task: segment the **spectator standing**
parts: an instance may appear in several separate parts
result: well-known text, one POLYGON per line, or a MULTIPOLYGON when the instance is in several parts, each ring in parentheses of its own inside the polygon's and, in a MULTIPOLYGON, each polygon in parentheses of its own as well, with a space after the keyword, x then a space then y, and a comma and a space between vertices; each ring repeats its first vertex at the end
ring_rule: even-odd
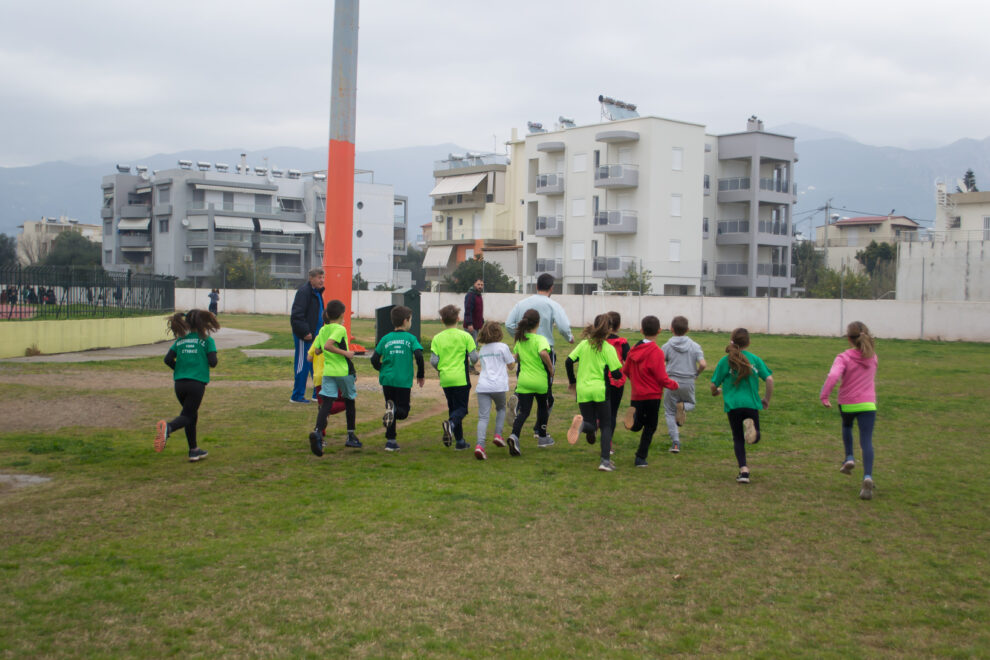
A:
POLYGON ((209 311, 215 315, 218 314, 219 289, 213 288, 208 296, 210 301, 209 306, 209 311))
MULTIPOLYGON (((482 295, 484 288, 484 284, 483 280, 479 278, 465 296, 464 303, 464 313, 463 324, 464 330, 468 332, 477 344, 478 332, 484 324, 484 303, 482 295)), ((470 370, 472 374, 477 375, 478 372, 473 365, 470 370)))
MULTIPOLYGON (((297 289, 291 310, 290 319, 294 340, 295 353, 294 358, 294 385, 290 401, 297 403, 310 403, 311 399, 306 396, 307 379, 312 375, 312 363, 308 362, 306 357, 312 343, 322 326, 324 306, 322 296, 324 289, 325 271, 321 268, 313 268, 308 272, 309 280, 297 289)), ((318 392, 314 391, 312 400, 316 400, 318 392)))

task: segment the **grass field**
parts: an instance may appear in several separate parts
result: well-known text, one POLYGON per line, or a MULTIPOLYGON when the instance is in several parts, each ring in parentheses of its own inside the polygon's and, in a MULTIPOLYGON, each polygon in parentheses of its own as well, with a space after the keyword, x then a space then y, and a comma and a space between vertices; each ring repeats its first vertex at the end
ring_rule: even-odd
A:
MULTIPOLYGON (((704 393, 684 428, 682 453, 670 455, 663 429, 655 438, 648 469, 633 469, 634 434, 617 432, 616 473, 597 473, 597 447, 564 443, 565 427, 576 409, 561 368, 551 426, 557 445, 539 452, 531 435, 524 435, 520 459, 492 446, 486 463, 440 444, 440 423, 446 411, 432 373, 426 389, 414 391, 412 419, 399 430, 400 453, 384 453, 377 382, 367 360, 359 361, 358 433, 366 449, 344 450, 340 416, 331 418, 326 456, 314 458, 306 442, 316 407, 289 404, 291 358, 246 358, 239 349, 223 350, 200 414, 200 444, 211 453, 204 462, 187 464, 181 432, 160 455, 151 451, 154 421, 178 413, 167 368, 158 359, 76 364, 0 364, 0 473, 41 475, 52 481, 23 488, 0 486, 0 657, 635 657, 732 655, 770 657, 990 657, 990 514, 990 449, 987 445, 990 350, 988 345, 880 340, 874 501, 858 500, 859 477, 838 474, 842 455, 838 414, 819 405, 816 393, 844 339, 754 336, 752 348, 774 372, 776 390, 770 410, 762 414, 763 441, 749 450, 753 483, 740 487, 722 403, 704 393)), ((291 347, 286 317, 224 315, 222 324, 271 333, 264 347, 291 347)), ((712 366, 723 353, 726 335, 696 334, 712 366)), ((368 347, 374 343, 369 322, 355 322, 354 334, 368 347)), ((474 399, 465 434, 473 437, 474 399)))

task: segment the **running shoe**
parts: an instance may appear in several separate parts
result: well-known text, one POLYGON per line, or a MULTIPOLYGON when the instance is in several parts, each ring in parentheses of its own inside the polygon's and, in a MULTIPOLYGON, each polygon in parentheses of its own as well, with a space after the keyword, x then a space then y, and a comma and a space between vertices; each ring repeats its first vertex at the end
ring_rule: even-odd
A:
POLYGON ((580 415, 575 415, 567 432, 567 440, 569 444, 573 445, 577 443, 583 424, 583 417, 580 415))
POLYGON ((493 440, 493 444, 498 447, 506 447, 506 442, 500 434, 495 434, 493 440))
POLYGON ((516 457, 521 456, 521 451, 519 447, 519 442, 518 438, 515 434, 511 434, 508 439, 508 447, 510 455, 516 457))
POLYGON ((744 438, 748 444, 756 444, 759 440, 759 434, 755 427, 754 421, 749 418, 743 420, 744 438))
POLYGON ((863 479, 861 491, 859 495, 860 499, 867 500, 871 500, 873 496, 874 487, 874 483, 871 477, 867 477, 863 479))
POLYGON ((396 452, 400 450, 399 446, 395 440, 387 440, 384 449, 389 452, 396 452))
POLYGON ((675 417, 675 421, 677 426, 681 426, 685 423, 686 419, 686 413, 683 402, 679 401, 676 404, 675 417))
POLYGON ((736 482, 742 484, 750 484, 750 475, 748 471, 743 473, 741 470, 736 478, 736 482))
POLYGON ((318 430, 314 429, 314 431, 309 434, 310 446, 312 453, 317 456, 323 456, 323 440, 322 435, 318 430))
POLYGON ((851 474, 855 466, 855 461, 850 459, 844 462, 839 469, 840 472, 844 474, 851 474))
POLYGON ((451 446, 453 439, 451 424, 450 420, 444 420, 442 423, 442 428, 443 432, 442 441, 445 447, 449 447, 451 446))
POLYGON ((623 418, 623 423, 624 427, 628 430, 633 430, 635 426, 636 410, 635 408, 630 406, 626 411, 623 418))
POLYGON ((609 460, 602 460, 599 465, 598 468, 599 471, 610 472, 614 471, 615 467, 613 463, 609 460))
POLYGON ((484 448, 479 443, 474 450, 474 454, 477 459, 482 461, 487 459, 487 455, 484 448))
POLYGON ((382 420, 383 426, 387 427, 391 425, 395 420, 394 405, 393 401, 387 400, 385 406, 385 412, 383 415, 382 420))
POLYGON ((206 458, 208 455, 208 451, 199 448, 189 450, 188 455, 188 460, 191 462, 197 462, 202 459, 206 458))
POLYGON ((157 421, 156 430, 156 435, 154 441, 154 451, 161 453, 165 448, 170 430, 166 421, 164 420, 157 421))
POLYGON ((362 448, 363 445, 358 438, 354 432, 348 432, 348 436, 345 442, 345 447, 356 448, 362 448))
POLYGON ((547 435, 548 436, 538 437, 537 444, 538 448, 547 448, 553 446, 555 443, 551 436, 547 435))

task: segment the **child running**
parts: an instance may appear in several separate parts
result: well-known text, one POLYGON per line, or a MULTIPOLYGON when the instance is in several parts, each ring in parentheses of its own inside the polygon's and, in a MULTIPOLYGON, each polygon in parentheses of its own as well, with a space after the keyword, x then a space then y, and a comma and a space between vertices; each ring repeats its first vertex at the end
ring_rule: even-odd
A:
POLYGON ((180 414, 170 421, 160 420, 157 424, 154 450, 161 453, 165 448, 169 434, 184 428, 188 445, 188 461, 196 462, 206 457, 209 452, 198 447, 196 438, 198 411, 210 379, 210 369, 218 364, 216 344, 210 335, 221 328, 214 314, 203 310, 193 309, 185 313, 177 312, 167 322, 170 331, 176 339, 163 360, 174 372, 174 390, 177 398, 182 407, 180 414))
POLYGON ((695 395, 695 380, 707 367, 703 352, 699 344, 686 336, 689 328, 688 321, 684 316, 677 316, 672 320, 670 329, 674 336, 663 345, 662 349, 666 362, 667 374, 676 381, 679 387, 664 393, 664 412, 669 435, 671 439, 670 453, 679 453, 680 449, 679 427, 686 423, 686 413, 694 409, 696 404, 695 395))
POLYGON ((316 428, 309 435, 311 452, 317 456, 322 456, 328 417, 331 413, 334 399, 342 399, 344 403, 347 432, 346 447, 361 448, 362 444, 356 435, 356 373, 352 360, 355 354, 350 351, 346 328, 341 323, 346 307, 342 301, 334 299, 327 303, 325 316, 328 320, 328 324, 323 325, 314 341, 314 354, 324 354, 324 364, 322 384, 320 392, 324 398, 320 405, 316 421, 316 428))
POLYGON ((445 329, 432 338, 431 345, 431 365, 439 371, 440 383, 448 403, 449 419, 442 422, 444 446, 450 447, 452 439, 456 440, 455 450, 467 449, 468 445, 464 440, 462 422, 468 411, 470 391, 469 368, 479 360, 475 341, 469 333, 457 327, 459 319, 460 309, 453 305, 447 305, 440 310, 440 316, 445 329))
POLYGON ((382 337, 371 356, 371 364, 378 371, 385 401, 385 411, 381 420, 386 429, 386 439, 385 450, 391 452, 400 450, 396 437, 396 421, 406 419, 410 410, 410 396, 413 380, 413 365, 414 359, 416 364, 416 378, 419 388, 423 387, 425 383, 423 349, 416 337, 409 332, 413 310, 404 306, 394 306, 389 314, 394 330, 382 337))
POLYGON ((859 497, 865 500, 872 500, 874 488, 872 473, 874 454, 872 439, 877 410, 875 388, 875 377, 879 361, 875 352, 874 340, 865 324, 856 320, 848 325, 846 336, 851 348, 837 355, 828 374, 820 393, 820 399, 825 408, 830 408, 830 395, 836 384, 840 382, 838 397, 838 402, 842 423, 842 436, 845 452, 845 460, 839 470, 844 474, 850 474, 855 466, 853 451, 853 422, 857 422, 863 459, 864 476, 859 497))
POLYGON ((480 373, 477 384, 478 413, 477 442, 474 453, 477 460, 486 460, 486 438, 493 404, 495 412, 493 443, 498 447, 506 446, 502 434, 506 413, 506 396, 508 389, 508 378, 507 365, 515 364, 515 358, 507 345, 502 342, 503 333, 498 323, 489 321, 484 323, 478 331, 480 373))
POLYGON ((736 481, 741 484, 750 484, 750 471, 747 465, 745 443, 754 444, 760 441, 759 409, 768 409, 773 390, 772 372, 758 356, 744 349, 750 345, 750 336, 746 328, 737 328, 732 332, 730 342, 726 348, 727 355, 720 359, 711 380, 711 392, 713 396, 723 395, 724 404, 733 438, 735 453, 739 469, 736 481), (759 379, 765 380, 765 396, 761 400, 759 394, 759 379))
POLYGON ((596 431, 601 431, 601 458, 598 470, 610 472, 616 469, 610 457, 611 441, 613 430, 610 425, 611 412, 607 397, 606 382, 607 374, 617 379, 621 374, 621 364, 613 346, 606 341, 609 331, 608 318, 602 315, 597 318, 595 323, 584 330, 584 338, 570 354, 565 362, 570 391, 575 393, 581 414, 575 416, 567 433, 568 443, 575 444, 580 433, 584 432, 590 444, 595 442, 596 431), (580 362, 577 377, 574 373, 574 365, 580 362))
POLYGON ((664 353, 656 343, 660 330, 660 322, 656 316, 650 315, 642 319, 640 328, 644 338, 631 349, 622 370, 631 383, 631 406, 628 410, 624 421, 626 428, 634 432, 642 431, 634 463, 635 467, 648 467, 647 458, 653 435, 657 428, 660 407, 664 389, 675 390, 679 384, 668 376, 664 362, 664 353))
MULTIPOLYGON (((324 363, 324 356, 322 351, 317 355, 316 348, 315 342, 310 344, 306 357, 307 361, 311 362, 313 366, 313 378, 314 390, 317 394, 317 402, 321 407, 326 397, 322 395, 321 391, 324 363)), ((333 399, 330 401, 331 407, 329 415, 337 414, 345 409, 344 401, 340 399, 333 399)), ((323 311, 323 324, 330 323, 325 310, 323 311)))
POLYGON ((534 398, 537 404, 537 447, 542 448, 553 446, 554 442, 547 431, 547 424, 549 415, 548 392, 553 376, 553 365, 550 358, 550 349, 549 342, 537 332, 540 322, 540 313, 534 309, 529 309, 523 313, 516 328, 513 352, 519 367, 516 389, 517 409, 508 443, 510 456, 521 456, 519 435, 525 422, 531 411, 534 398))
MULTIPOLYGON (((618 331, 621 325, 621 317, 618 312, 610 311, 605 314, 608 320, 610 331, 607 340, 615 349, 621 363, 624 364, 628 356, 630 349, 628 341, 619 335, 618 331)), ((622 374, 620 378, 614 380, 610 375, 607 380, 607 393, 610 405, 611 423, 613 430, 613 441, 614 439, 614 431, 617 427, 617 414, 623 398, 626 375, 622 374)), ((615 454, 614 444, 610 453, 615 454)))

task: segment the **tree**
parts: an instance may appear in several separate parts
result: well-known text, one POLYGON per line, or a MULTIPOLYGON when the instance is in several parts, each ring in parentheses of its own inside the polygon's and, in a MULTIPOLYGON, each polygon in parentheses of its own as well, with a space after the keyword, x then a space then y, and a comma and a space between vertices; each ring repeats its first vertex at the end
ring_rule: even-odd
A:
POLYGON ((352 277, 352 291, 361 290, 368 290, 369 285, 368 281, 363 278, 359 272, 352 277))
POLYGON ((651 293, 652 289, 652 271, 640 267, 634 262, 629 265, 625 276, 617 278, 604 278, 602 285, 603 290, 610 291, 632 291, 643 295, 651 293))
POLYGON ((808 289, 808 297, 819 298, 871 299, 874 298, 870 277, 863 273, 858 273, 845 269, 838 271, 826 268, 821 272, 818 280, 814 286, 808 289))
POLYGON ((234 249, 228 248, 217 253, 214 280, 214 286, 225 286, 229 288, 273 288, 273 279, 271 275, 270 263, 268 259, 253 259, 249 253, 234 249))
POLYGON ((18 265, 16 244, 17 245, 16 239, 6 234, 0 234, 0 268, 11 267, 18 265))
POLYGON ((386 283, 380 283, 374 287, 374 291, 394 291, 398 289, 398 286, 390 285, 386 283))
POLYGON ((879 244, 874 240, 863 250, 858 251, 855 255, 856 260, 863 265, 867 273, 872 277, 880 265, 885 262, 892 263, 896 257, 896 251, 894 246, 885 242, 879 244))
POLYGON ((516 291, 516 282, 507 276, 499 264, 485 261, 482 255, 478 255, 473 258, 460 263, 450 276, 445 277, 444 282, 452 291, 467 292, 477 279, 482 279, 486 291, 494 293, 510 293, 516 291))
POLYGON ((825 270, 824 255, 817 249, 812 241, 802 241, 795 244, 793 254, 795 286, 804 288, 806 293, 816 287, 825 270))
POLYGON ((972 169, 968 169, 964 175, 962 180, 963 186, 961 187, 957 186, 957 192, 979 192, 976 183, 975 175, 972 169))
POLYGON ((92 242, 77 231, 63 231, 53 240, 50 252, 41 263, 50 266, 99 266, 101 262, 101 248, 100 244, 92 242))
POLYGON ((401 255, 397 261, 396 269, 405 270, 410 270, 414 288, 423 291, 430 289, 428 283, 423 262, 425 256, 424 252, 413 247, 409 246, 405 255, 401 255))
POLYGON ((26 266, 38 264, 42 262, 45 256, 45 245, 41 233, 36 231, 30 232, 24 231, 16 240, 16 245, 17 255, 20 263, 26 266))

